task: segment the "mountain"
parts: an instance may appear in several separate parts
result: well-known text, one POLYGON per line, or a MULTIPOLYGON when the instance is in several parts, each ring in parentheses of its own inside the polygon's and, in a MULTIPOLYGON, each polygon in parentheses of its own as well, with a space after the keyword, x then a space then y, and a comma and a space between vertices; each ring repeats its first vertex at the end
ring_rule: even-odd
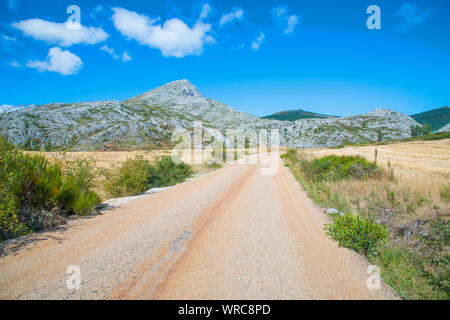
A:
POLYGON ((135 149, 161 147, 169 147, 172 133, 177 129, 192 130, 195 121, 202 121, 204 127, 218 131, 224 135, 227 129, 232 129, 243 135, 250 130, 264 130, 279 129, 281 145, 292 147, 328 147, 351 143, 377 141, 380 132, 385 140, 403 139, 411 136, 411 127, 419 124, 410 117, 393 111, 381 109, 362 115, 352 117, 303 119, 292 122, 264 119, 236 110, 220 102, 206 98, 187 80, 180 80, 165 85, 136 97, 123 101, 105 101, 65 104, 59 103, 15 109, 0 116, 0 135, 6 136, 12 143, 26 148, 50 150, 50 149, 95 150, 101 149, 108 144, 116 144, 120 148, 131 148, 135 149))
POLYGON ((334 118, 334 116, 324 115, 302 110, 298 109, 300 110, 293 110, 283 111, 269 115, 261 118, 264 119, 270 119, 284 121, 295 121, 301 119, 322 118, 334 118))
POLYGON ((448 124, 437 131, 438 132, 449 132, 450 130, 450 123, 448 123, 448 124))
MULTIPOLYGON (((381 138, 382 141, 403 139, 411 137, 411 127, 419 125, 415 120, 408 116, 397 112, 385 109, 377 109, 373 111, 365 114, 341 118, 301 119, 293 122, 285 121, 270 120, 269 127, 280 129, 282 145, 292 147, 306 148, 329 147, 338 146, 346 144, 369 142, 376 142, 381 138)), ((248 128, 254 126, 245 126, 248 128)))
POLYGON ((170 83, 139 96, 122 102, 118 101, 103 101, 67 104, 57 103, 46 105, 30 107, 5 114, 0 120, 0 134, 8 137, 14 144, 28 147, 59 148, 73 148, 81 150, 100 149, 106 144, 117 143, 121 147, 141 148, 146 147, 156 147, 169 144, 171 134, 174 129, 187 129, 193 126, 194 121, 202 121, 204 126, 214 128, 224 129, 242 123, 260 122, 259 118, 233 109, 217 101, 204 98, 188 80, 181 80, 170 83))
POLYGON ((6 112, 11 109, 15 107, 8 105, 0 105, 0 114, 4 112, 6 112))
POLYGON ((5 105, 0 105, 0 115, 7 112, 11 112, 28 107, 29 106, 15 106, 7 105, 3 104, 5 105))
POLYGON ((450 107, 446 106, 441 108, 435 109, 421 113, 410 116, 422 125, 427 124, 432 125, 433 131, 437 131, 445 126, 450 123, 450 107))

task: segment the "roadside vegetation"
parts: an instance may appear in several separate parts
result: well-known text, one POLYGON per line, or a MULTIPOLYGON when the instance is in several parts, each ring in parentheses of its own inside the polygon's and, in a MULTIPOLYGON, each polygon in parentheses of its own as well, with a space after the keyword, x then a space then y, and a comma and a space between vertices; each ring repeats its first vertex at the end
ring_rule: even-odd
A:
POLYGON ((106 172, 106 178, 104 182, 104 188, 109 196, 116 197, 121 197, 130 196, 142 193, 154 187, 166 187, 174 185, 183 181, 194 173, 190 165, 185 163, 175 164, 172 160, 170 156, 162 156, 157 158, 152 162, 144 160, 142 156, 136 156, 135 158, 126 160, 119 166, 114 167, 110 170, 106 172))
POLYGON ((26 155, 16 149, 4 139, 0 138, 0 240, 4 240, 55 226, 65 222, 65 216, 74 215, 83 216, 89 214, 101 202, 99 197, 93 190, 93 180, 97 177, 90 161, 86 160, 81 160, 70 163, 50 162, 44 157, 35 155, 26 155))
POLYGON ((0 241, 11 239, 64 224, 68 218, 84 216, 95 213, 96 208, 105 198, 138 195, 152 188, 171 186, 183 181, 194 173, 190 165, 184 163, 174 164, 170 156, 159 156, 151 161, 144 160, 142 156, 131 158, 110 169, 98 168, 94 160, 80 159, 69 161, 64 159, 64 153, 61 159, 49 158, 36 154, 28 154, 18 149, 4 139, 0 137, 0 241))
POLYGON ((328 156, 316 159, 299 150, 290 149, 283 156, 285 163, 291 170, 312 199, 321 207, 334 209, 329 211, 332 223, 324 227, 327 234, 342 246, 350 248, 364 254, 370 263, 377 265, 381 268, 383 279, 405 299, 450 299, 449 248, 449 218, 450 214, 449 187, 444 185, 437 194, 420 188, 412 189, 398 182, 394 169, 389 164, 387 168, 380 168, 376 164, 356 156, 328 156))

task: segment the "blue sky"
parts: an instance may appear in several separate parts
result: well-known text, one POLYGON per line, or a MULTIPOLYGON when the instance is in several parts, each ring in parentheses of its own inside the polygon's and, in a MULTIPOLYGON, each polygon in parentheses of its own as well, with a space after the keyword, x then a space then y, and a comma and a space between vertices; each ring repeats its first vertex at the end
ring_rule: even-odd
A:
POLYGON ((103 100, 121 100, 132 97, 174 80, 188 79, 206 96, 223 102, 237 109, 261 116, 282 110, 299 108, 325 114, 346 115, 363 113, 381 107, 411 114, 447 105, 450 100, 450 23, 448 17, 450 2, 445 0, 374 0, 220 1, 165 1, 129 1, 0 0, 0 105, 38 104, 103 100), (370 5, 377 5, 381 11, 381 29, 368 30, 366 22, 370 15, 365 12, 370 5), (67 28, 67 7, 75 3, 80 9, 81 25, 72 24, 73 29, 67 28))

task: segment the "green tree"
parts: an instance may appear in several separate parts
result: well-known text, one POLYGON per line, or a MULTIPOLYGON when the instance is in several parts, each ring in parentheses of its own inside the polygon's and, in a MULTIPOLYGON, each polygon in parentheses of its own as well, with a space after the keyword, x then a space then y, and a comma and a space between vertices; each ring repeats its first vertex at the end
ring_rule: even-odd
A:
POLYGON ((381 129, 380 128, 377 132, 378 136, 377 135, 377 140, 378 142, 382 142, 383 138, 383 134, 381 129))
POLYGON ((423 125, 422 128, 424 132, 424 136, 426 134, 429 134, 433 132, 433 128, 431 124, 427 123, 423 125))

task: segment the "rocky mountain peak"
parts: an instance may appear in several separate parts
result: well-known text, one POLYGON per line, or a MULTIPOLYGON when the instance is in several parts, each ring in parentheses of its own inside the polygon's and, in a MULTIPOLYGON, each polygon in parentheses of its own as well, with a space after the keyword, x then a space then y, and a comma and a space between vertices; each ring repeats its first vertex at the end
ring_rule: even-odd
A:
MULTIPOLYGON (((201 120, 206 127, 217 129, 224 134, 228 128, 244 133, 250 130, 279 130, 282 146, 307 148, 312 147, 338 146, 344 144, 377 141, 381 130, 384 140, 402 139, 411 137, 411 127, 419 124, 409 116, 390 110, 378 109, 366 114, 340 118, 326 117, 307 119, 300 119, 293 122, 262 119, 236 110, 218 101, 204 98, 194 85, 187 80, 177 80, 126 101, 106 101, 66 104, 54 104, 32 108, 14 108, 13 112, 0 113, 0 133, 16 145, 34 149, 51 148, 82 150, 91 149, 96 150, 108 143, 118 143, 126 147, 140 148, 163 143, 169 144, 173 130, 183 128, 189 130, 195 121, 201 120)), ((0 110, 9 108, 11 106, 1 106, 0 110)))
POLYGON ((143 102, 149 105, 157 105, 184 104, 188 101, 197 100, 204 100, 201 93, 197 89, 190 81, 186 80, 178 80, 169 83, 131 99, 125 101, 123 102, 127 104, 132 103, 141 103, 143 102))
POLYGON ((400 114, 397 112, 389 109, 383 108, 377 108, 367 114, 373 115, 386 116, 386 115, 395 114, 400 114))
POLYGON ((171 82, 144 94, 143 96, 147 98, 156 97, 196 97, 194 98, 202 97, 201 93, 197 89, 190 81, 186 80, 179 80, 177 81, 171 82))
POLYGON ((189 80, 184 79, 182 80, 178 80, 165 85, 168 87, 172 87, 175 89, 179 89, 181 94, 185 95, 194 96, 201 96, 201 94, 197 89, 189 80))
POLYGON ((24 105, 16 106, 15 106, 3 104, 4 105, 0 105, 0 114, 8 112, 11 112, 15 111, 28 107, 33 107, 36 105, 22 106, 24 105))

